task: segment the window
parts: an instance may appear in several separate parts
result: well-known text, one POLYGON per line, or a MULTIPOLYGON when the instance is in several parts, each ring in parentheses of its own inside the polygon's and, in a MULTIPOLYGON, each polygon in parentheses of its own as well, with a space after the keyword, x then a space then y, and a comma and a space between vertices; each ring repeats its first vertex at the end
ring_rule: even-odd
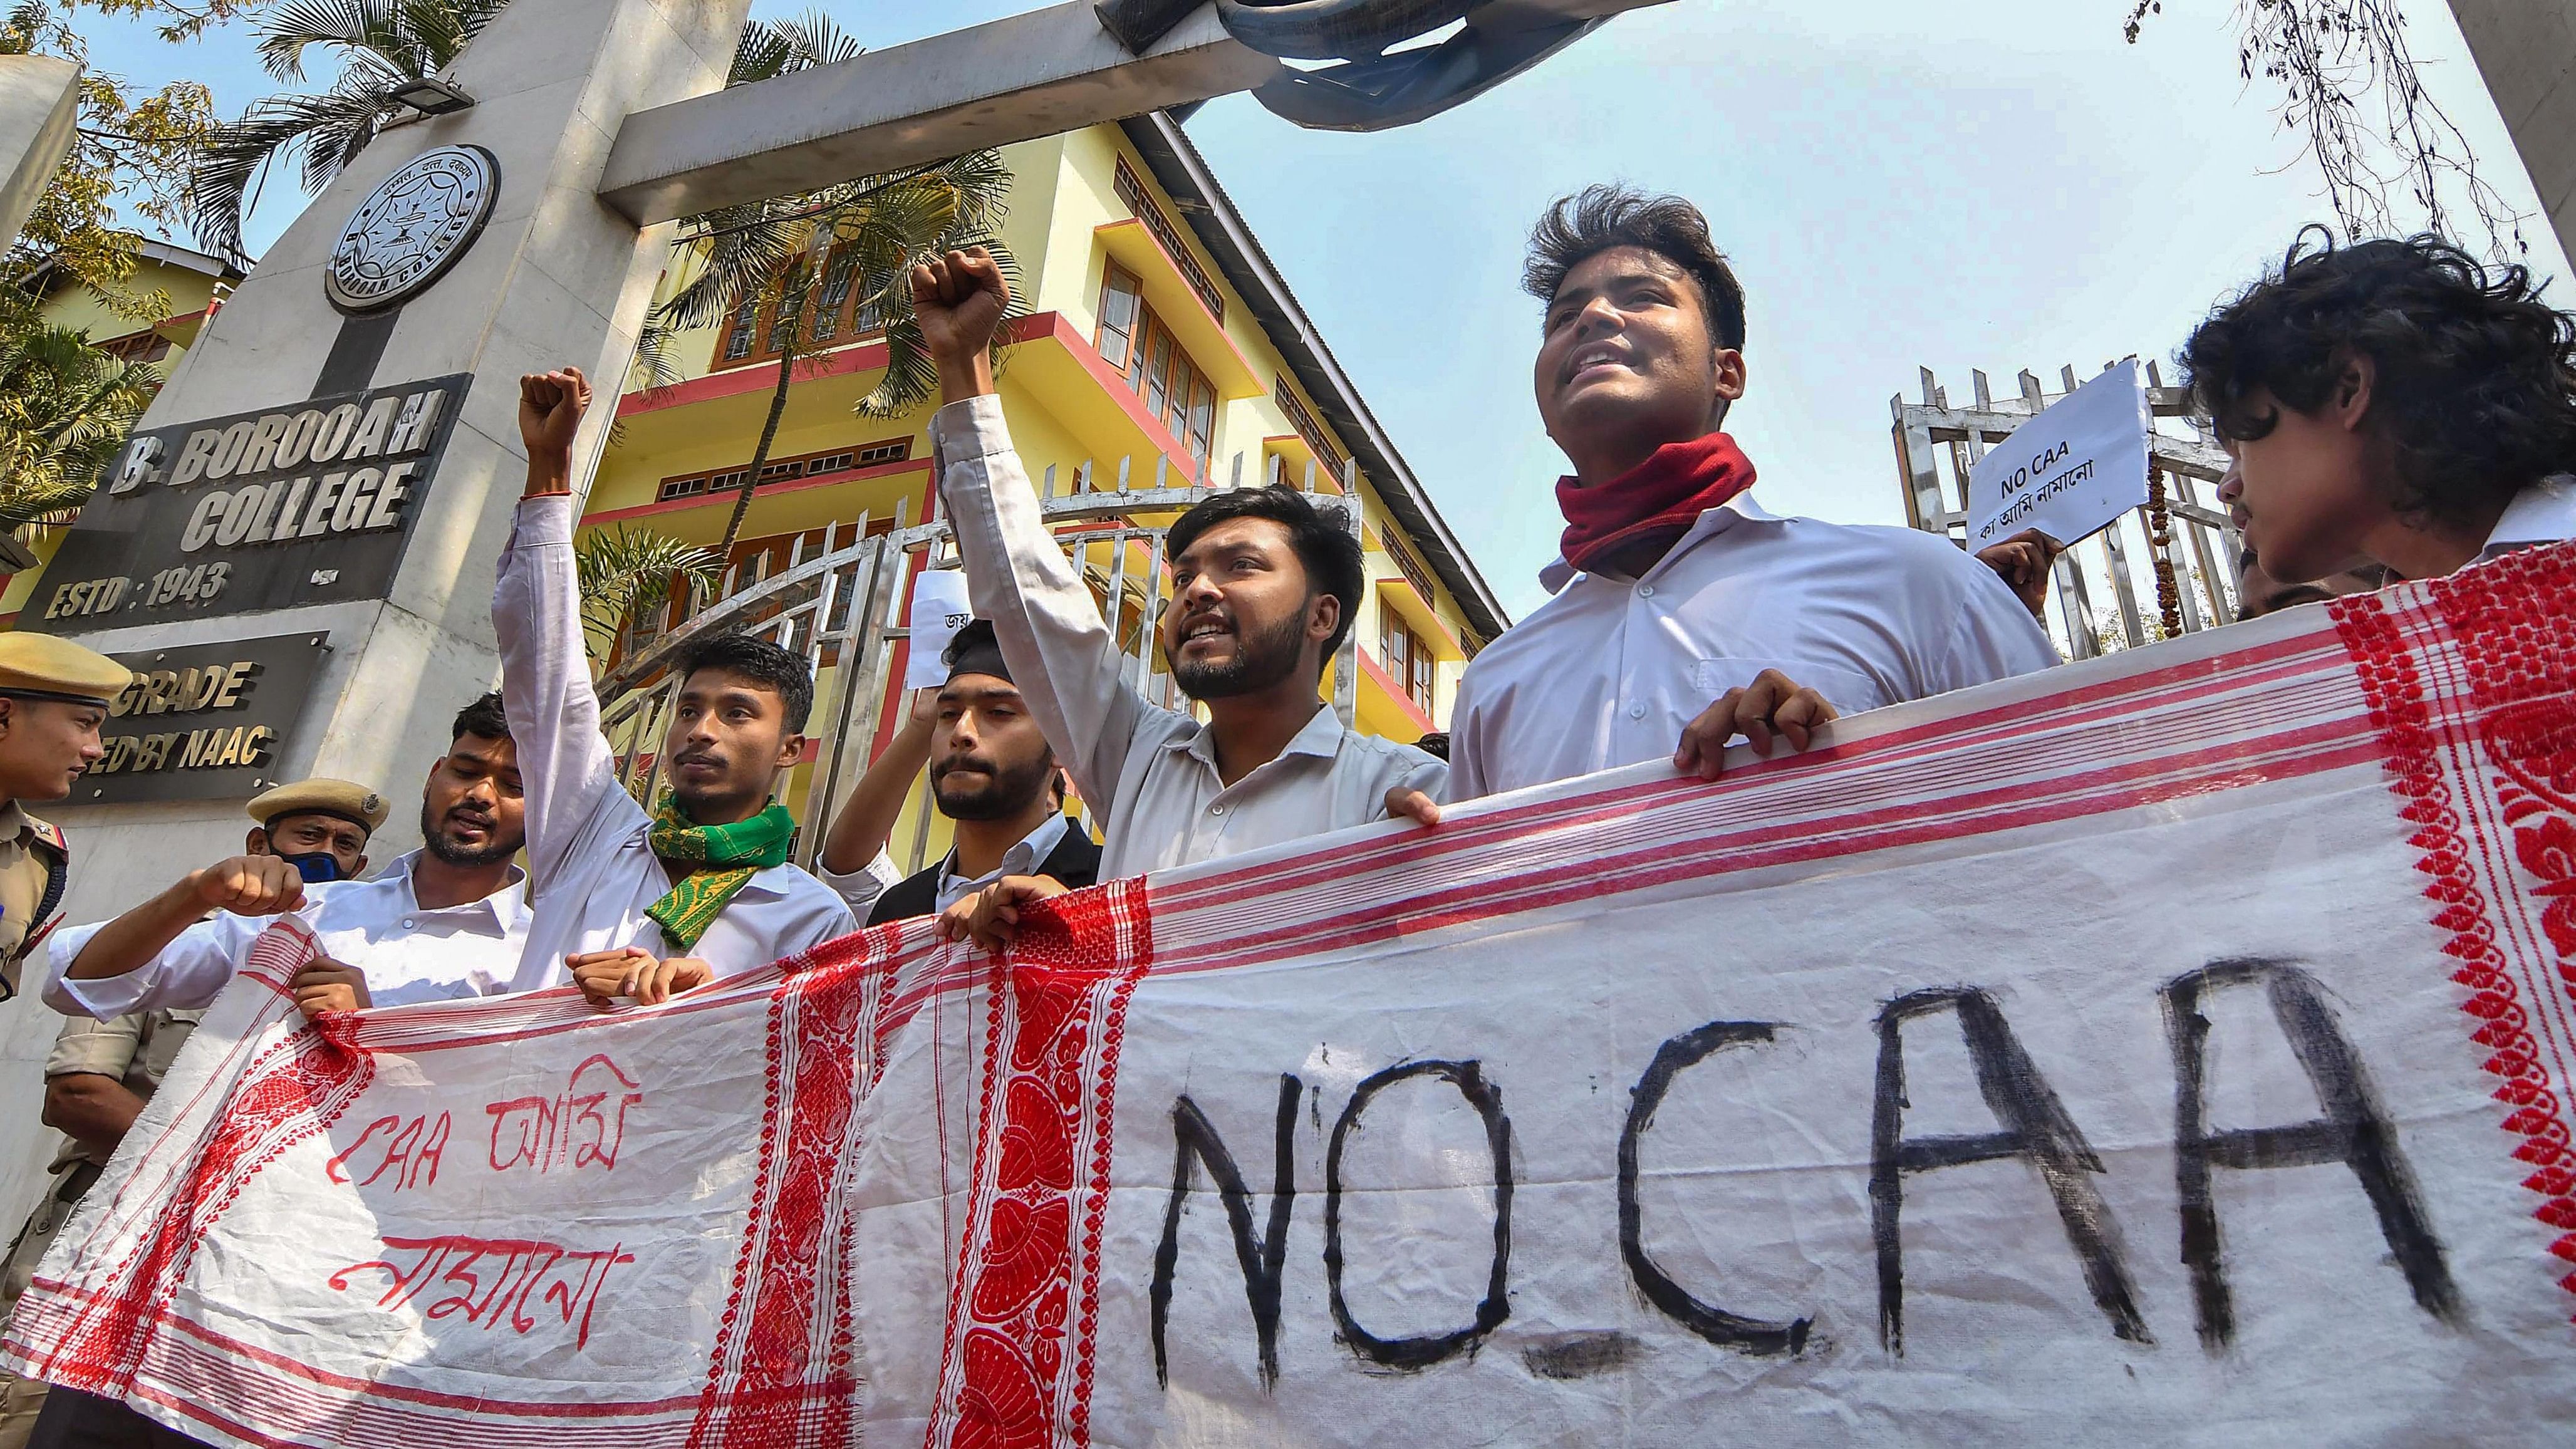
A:
POLYGON ((1116 166, 1113 188, 1183 276, 1184 280, 1220 323, 1225 311, 1223 295, 1200 267, 1193 254, 1183 243, 1179 234, 1122 156, 1116 166))
MULTIPOLYGON (((764 483, 799 478, 816 478, 839 472, 906 462, 909 458, 910 436, 846 449, 774 459, 764 464, 760 474, 764 483)), ((657 498, 664 502, 739 489, 747 473, 747 468, 666 478, 659 486, 657 498)))
POLYGON ((1202 466, 1210 456, 1216 401, 1215 387, 1143 299, 1139 279, 1113 261, 1105 269, 1097 348, 1106 362, 1124 372, 1129 387, 1141 397, 1149 410, 1202 466))
POLYGON ((1332 479, 1338 488, 1343 475, 1345 456, 1324 431, 1283 374, 1275 380, 1273 400, 1312 453, 1319 469, 1332 479))
POLYGON ((1431 716, 1434 707, 1437 655, 1396 613, 1381 602, 1383 654, 1388 675, 1426 716, 1431 716))
POLYGON ((800 302, 783 319, 779 312, 792 299, 785 293, 768 289, 745 299, 728 320, 719 354, 719 366, 776 358, 801 317, 806 347, 845 345, 883 332, 883 309, 861 301, 870 290, 855 252, 840 246, 828 253, 818 277, 809 278, 800 302))

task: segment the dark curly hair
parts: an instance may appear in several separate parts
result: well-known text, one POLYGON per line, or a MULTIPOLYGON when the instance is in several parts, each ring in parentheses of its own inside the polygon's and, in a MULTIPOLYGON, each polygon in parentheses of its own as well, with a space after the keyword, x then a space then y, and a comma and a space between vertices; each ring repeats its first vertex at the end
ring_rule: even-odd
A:
POLYGON ((1698 286, 1719 345, 1741 350, 1746 340, 1745 295, 1728 262, 1712 241, 1704 214, 1686 200, 1670 195, 1650 196, 1624 185, 1596 184, 1573 196, 1558 198, 1541 217, 1529 237, 1522 288, 1545 303, 1552 302, 1569 271, 1594 254, 1627 245, 1654 252, 1680 267, 1698 286))
POLYGON ((2437 236, 2374 240, 2338 248, 2320 226, 2303 229, 2279 269, 2212 313, 2179 354, 2192 397, 2230 440, 2259 440, 2277 426, 2277 411, 2256 411, 2247 401, 2258 390, 2302 414, 2325 406, 2346 358, 2367 355, 2375 368, 2368 419, 2395 450, 2398 512, 2444 523, 2474 522, 2534 480, 2576 466, 2576 318, 2546 305, 2525 267, 2489 268, 2437 236))

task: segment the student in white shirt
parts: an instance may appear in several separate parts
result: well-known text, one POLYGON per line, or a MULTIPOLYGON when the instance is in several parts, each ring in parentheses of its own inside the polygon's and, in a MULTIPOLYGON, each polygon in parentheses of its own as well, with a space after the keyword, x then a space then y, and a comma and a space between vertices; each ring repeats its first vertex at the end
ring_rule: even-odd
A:
POLYGON ((2194 400, 2208 411, 2237 466, 2220 490, 2267 575, 2286 582, 2313 581, 2368 560, 2404 578, 2436 577, 2519 548, 2576 537, 2576 321, 2576 315, 2551 309, 2523 266, 2490 269, 2436 237, 2311 246, 2304 231, 2280 267, 2203 322, 2180 353, 2194 400))
POLYGON ((673 665, 682 683, 660 751, 671 786, 649 813, 625 792, 604 735, 586 656, 572 543, 577 507, 571 488, 572 445, 591 390, 578 368, 521 378, 520 425, 529 474, 495 586, 493 618, 523 777, 534 917, 518 984, 521 990, 562 983, 565 970, 597 1002, 623 995, 648 1004, 707 981, 755 969, 857 929, 844 897, 787 861, 795 823, 774 795, 777 778, 802 758, 813 680, 804 657, 738 634, 704 640, 673 665))
POLYGON ((57 1011, 107 1020, 129 1013, 203 1008, 231 981, 256 937, 282 913, 295 913, 311 927, 326 954, 291 983, 306 1014, 492 994, 511 990, 527 930, 520 871, 511 861, 523 844, 521 790, 512 741, 498 695, 487 695, 457 715, 451 747, 430 769, 420 805, 424 848, 398 858, 374 880, 312 879, 314 865, 266 852, 294 816, 332 813, 363 828, 334 842, 331 866, 346 870, 383 814, 381 804, 317 811, 300 796, 266 822, 255 852, 191 873, 151 900, 107 922, 59 932, 48 943, 53 971, 43 997, 57 1011))
MULTIPOLYGON (((1601 185, 1556 203, 1534 229, 1523 283, 1546 304, 1533 378, 1540 415, 1574 469, 1555 486, 1567 527, 1562 557, 1540 573, 1554 596, 1470 662, 1452 715, 1450 799, 1463 800, 1657 758, 1714 780, 1727 742, 1739 734, 1765 755, 1776 736, 1803 750, 1817 727, 1841 715, 1987 682, 2057 662, 2043 631, 1997 575, 1937 535, 1776 515, 1753 502, 1754 464, 1722 429, 1731 405, 1747 391, 1745 295, 1697 210, 1683 200, 1601 185)), ((1437 818, 1428 801, 1397 800, 1414 818, 1437 818)))
MULTIPOLYGON (((1044 526, 1035 491, 1013 448, 993 381, 988 347, 1010 295, 997 265, 980 249, 935 258, 912 271, 915 314, 939 371, 946 404, 931 423, 942 483, 976 614, 991 621, 1017 687, 1107 835, 1098 874, 1105 880, 1225 856, 1383 818, 1389 789, 1437 790, 1446 767, 1416 749, 1346 730, 1318 692, 1322 670, 1353 623, 1364 581, 1360 549, 1340 508, 1279 488, 1239 489, 1194 506, 1166 531, 1173 597, 1155 627, 1180 689, 1208 708, 1208 724, 1150 703, 1126 681, 1130 665, 1077 571, 1044 526)), ((1005 881, 981 895, 998 911, 1031 894, 1025 882, 1005 881)))

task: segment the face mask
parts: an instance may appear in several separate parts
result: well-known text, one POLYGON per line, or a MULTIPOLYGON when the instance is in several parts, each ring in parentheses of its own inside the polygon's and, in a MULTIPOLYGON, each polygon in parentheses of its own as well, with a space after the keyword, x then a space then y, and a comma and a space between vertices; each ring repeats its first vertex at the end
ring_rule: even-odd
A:
POLYGON ((329 852, 311 852, 298 854, 280 854, 278 858, 294 866, 307 883, 325 883, 343 879, 338 858, 329 852))

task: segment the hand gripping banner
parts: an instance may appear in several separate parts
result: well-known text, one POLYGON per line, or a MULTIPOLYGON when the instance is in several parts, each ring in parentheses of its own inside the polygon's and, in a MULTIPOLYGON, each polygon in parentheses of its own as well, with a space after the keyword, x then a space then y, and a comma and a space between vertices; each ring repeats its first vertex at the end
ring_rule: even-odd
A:
POLYGON ((1647 766, 1493 801, 1430 830, 1385 826, 1064 897, 1002 962, 934 945, 922 923, 873 931, 658 1009, 594 1011, 569 992, 384 1011, 303 1027, 278 990, 309 946, 272 932, 62 1239, 5 1340, 16 1367, 126 1401, 203 1439, 238 1444, 1069 1445, 2081 1442, 2516 1443, 2576 1412, 2576 1162, 2566 1101, 2576 1035, 2576 547, 1852 720, 1809 756, 1737 761, 1714 787, 1647 766))

